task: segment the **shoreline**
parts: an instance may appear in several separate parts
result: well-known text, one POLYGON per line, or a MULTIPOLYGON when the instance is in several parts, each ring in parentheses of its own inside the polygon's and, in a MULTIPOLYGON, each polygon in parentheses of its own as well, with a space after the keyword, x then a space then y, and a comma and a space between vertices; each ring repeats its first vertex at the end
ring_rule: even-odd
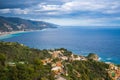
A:
POLYGON ((2 36, 6 36, 6 35, 19 33, 26 32, 24 31, 12 31, 10 32, 0 32, 0 38, 2 36))
POLYGON ((12 35, 22 33, 33 31, 34 30, 30 30, 28 31, 15 31, 7 32, 3 32, 1 33, 0 31, 0 40, 7 39, 5 38, 10 38, 11 36, 12 35))
POLYGON ((25 30, 17 31, 5 32, 0 32, 0 40, 5 39, 1 37, 5 37, 9 35, 15 34, 28 32, 38 31, 47 30, 45 29, 41 29, 39 30, 29 30, 23 31, 25 30))
POLYGON ((49 28, 44 28, 46 29, 34 30, 29 30, 23 31, 25 30, 17 31, 5 32, 0 32, 0 38, 2 36, 6 36, 7 35, 20 33, 26 32, 39 31, 45 30, 49 28))
POLYGON ((16 31, 6 32, 8 31, 4 32, 0 32, 0 37, 3 36, 11 34, 13 34, 25 32, 29 32, 36 31, 40 31, 45 30, 50 28, 43 28, 45 29, 33 30, 29 30, 23 31, 25 30, 16 31))

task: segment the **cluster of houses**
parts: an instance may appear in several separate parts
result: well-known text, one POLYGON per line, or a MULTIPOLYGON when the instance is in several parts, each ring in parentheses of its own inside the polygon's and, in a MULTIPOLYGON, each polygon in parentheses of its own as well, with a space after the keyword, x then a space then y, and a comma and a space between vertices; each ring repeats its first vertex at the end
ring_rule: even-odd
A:
POLYGON ((60 50, 62 51, 57 51, 49 52, 52 56, 53 59, 58 58, 62 61, 67 60, 75 61, 76 60, 87 60, 87 58, 85 58, 85 57, 72 54, 70 56, 66 56, 64 55, 64 51, 60 50))
POLYGON ((120 80, 120 68, 115 65, 111 63, 106 63, 109 64, 108 74, 112 77, 113 80, 120 80))
MULTIPOLYGON (((66 56, 64 55, 64 51, 63 51, 57 50, 59 51, 53 51, 49 52, 52 56, 51 60, 50 58, 49 58, 42 60, 43 64, 44 65, 48 65, 46 64, 50 63, 52 68, 51 69, 52 73, 53 71, 55 75, 66 74, 64 75, 68 76, 67 69, 66 71, 65 67, 62 62, 65 61, 77 61, 75 60, 79 61, 82 60, 87 61, 87 58, 83 56, 80 56, 72 54, 70 56, 66 56), (54 59, 59 59, 55 62, 54 63, 54 59)), ((120 68, 111 63, 106 63, 109 64, 108 74, 110 74, 113 79, 114 80, 120 80, 120 68)), ((98 61, 100 59, 96 58, 94 60, 98 61)), ((78 75, 79 77, 79 74, 78 75)))
POLYGON ((51 64, 51 68, 52 66, 51 71, 54 72, 55 75, 66 74, 64 75, 68 76, 67 71, 65 68, 65 67, 62 62, 65 61, 69 61, 82 60, 86 61, 88 59, 82 56, 79 56, 72 54, 70 56, 66 56, 64 55, 64 51, 60 50, 62 51, 58 50, 56 51, 49 51, 49 54, 53 55, 52 56, 52 58, 47 58, 43 60, 42 59, 43 65, 47 65, 48 63, 51 64), (55 61, 53 60, 58 59, 55 61))

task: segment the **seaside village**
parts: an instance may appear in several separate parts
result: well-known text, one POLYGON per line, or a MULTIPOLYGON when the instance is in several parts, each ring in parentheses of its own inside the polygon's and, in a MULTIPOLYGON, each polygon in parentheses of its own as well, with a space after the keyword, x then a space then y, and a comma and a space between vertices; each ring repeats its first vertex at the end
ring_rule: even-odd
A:
MULTIPOLYGON (((42 59, 43 65, 51 64, 52 67, 51 70, 55 75, 56 80, 67 80, 65 79, 59 75, 64 74, 67 76, 68 76, 67 69, 66 70, 64 64, 63 66, 63 61, 67 60, 72 61, 79 60, 77 61, 82 60, 86 61, 87 59, 86 58, 82 56, 77 56, 76 54, 76 56, 72 54, 68 57, 68 56, 63 55, 64 51, 63 50, 59 51, 61 50, 57 51, 50 52, 49 50, 49 54, 53 55, 52 56, 52 58, 47 58, 43 60, 42 59), (56 61, 53 61, 53 59, 56 59, 56 61)), ((80 75, 77 71, 76 73, 77 73, 79 78, 80 75)), ((68 64, 69 64, 69 63, 68 62, 68 64)))
MULTIPOLYGON (((51 52, 48 52, 52 55, 52 59, 48 58, 47 58, 43 60, 42 59, 43 65, 51 64, 52 68, 51 71, 53 71, 55 75, 56 79, 57 80, 67 80, 62 77, 60 77, 60 74, 66 74, 64 75, 68 76, 67 69, 65 69, 65 66, 63 66, 62 62, 66 60, 73 61, 78 60, 76 61, 81 61, 82 60, 87 61, 88 59, 86 57, 82 56, 75 55, 71 54, 68 58, 68 56, 65 56, 63 55, 64 51, 55 51, 51 52), (55 63, 53 60, 53 59, 58 59, 55 63)), ((109 75, 111 76, 113 80, 120 80, 120 68, 111 63, 106 63, 109 64, 109 69, 107 70, 109 75)), ((92 60, 99 61, 99 59, 100 58, 96 57, 92 60)), ((77 73, 77 76, 80 77, 80 72, 79 74, 76 70, 75 73, 77 73)))
MULTIPOLYGON (((44 66, 45 65, 50 64, 52 66, 51 71, 54 73, 56 80, 67 80, 61 76, 61 74, 65 74, 65 76, 68 76, 69 75, 66 68, 64 63, 62 62, 66 61, 70 61, 68 62, 75 61, 83 61, 81 60, 85 61, 89 60, 87 58, 83 56, 73 55, 74 54, 69 55, 69 58, 68 55, 66 57, 63 53, 65 52, 62 50, 55 50, 57 51, 53 50, 55 51, 49 51, 49 54, 53 55, 52 56, 52 58, 48 58, 41 60, 44 66)), ((107 63, 105 64, 109 64, 109 69, 107 69, 108 73, 111 77, 113 80, 120 80, 120 68, 111 63, 107 63)), ((15 66, 15 63, 10 63, 12 62, 8 63, 10 66, 15 66)), ((98 61, 100 60, 98 59, 100 58, 96 57, 94 58, 93 59, 93 60, 98 61)), ((76 71, 74 72, 76 73, 78 77, 80 77, 80 73, 76 71)), ((19 62, 20 64, 24 64, 24 62, 19 62)), ((65 64, 69 64, 71 63, 67 63, 65 64)))

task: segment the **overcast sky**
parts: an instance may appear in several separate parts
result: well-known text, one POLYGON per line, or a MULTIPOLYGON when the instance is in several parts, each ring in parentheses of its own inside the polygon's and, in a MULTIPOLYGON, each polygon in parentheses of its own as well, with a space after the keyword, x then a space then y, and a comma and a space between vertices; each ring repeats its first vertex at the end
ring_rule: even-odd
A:
POLYGON ((0 15, 2 16, 19 17, 26 19, 45 21, 55 23, 61 25, 67 25, 74 26, 72 25, 79 26, 120 26, 120 0, 0 0, 0 15))

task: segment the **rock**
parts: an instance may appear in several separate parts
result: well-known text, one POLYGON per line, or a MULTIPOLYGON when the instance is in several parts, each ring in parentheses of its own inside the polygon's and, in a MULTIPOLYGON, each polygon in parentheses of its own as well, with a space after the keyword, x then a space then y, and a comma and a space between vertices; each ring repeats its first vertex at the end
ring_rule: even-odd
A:
POLYGON ((86 57, 89 59, 93 60, 98 61, 99 59, 98 55, 93 53, 91 53, 86 57))

